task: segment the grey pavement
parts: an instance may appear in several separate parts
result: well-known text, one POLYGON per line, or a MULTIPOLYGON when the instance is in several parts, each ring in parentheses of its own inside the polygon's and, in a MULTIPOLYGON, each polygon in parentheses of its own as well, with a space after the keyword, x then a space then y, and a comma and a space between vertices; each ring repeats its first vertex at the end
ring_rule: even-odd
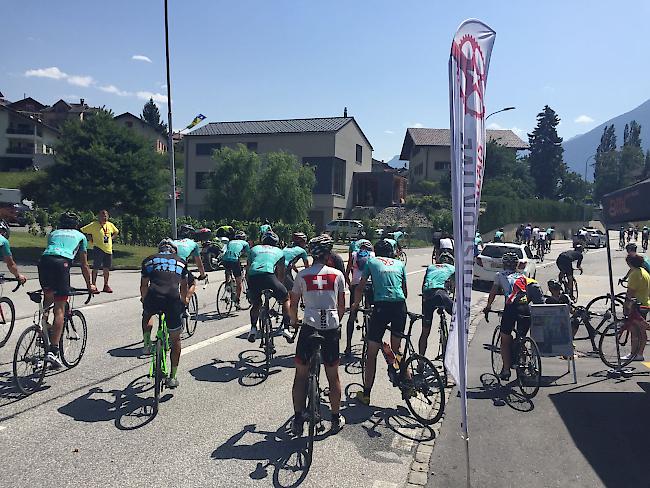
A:
MULTIPOLYGON (((529 401, 518 394, 516 388, 498 386, 491 370, 489 346, 497 319, 493 318, 489 324, 480 319, 469 349, 468 380, 468 419, 472 487, 599 487, 650 487, 644 445, 650 433, 646 421, 650 388, 649 369, 640 363, 631 363, 636 368, 633 374, 617 379, 607 378, 607 368, 598 357, 589 354, 589 341, 575 341, 579 355, 576 360, 577 385, 567 373, 566 361, 552 357, 542 359, 543 385, 536 397, 529 401)), ((430 461, 428 487, 451 487, 466 486, 463 440, 458 435, 460 405, 455 390, 430 461)), ((585 274, 577 277, 580 287, 580 304, 585 305, 589 299, 606 292, 608 288, 606 254, 604 250, 589 250, 584 260, 585 274)), ((622 277, 628 269, 624 261, 624 252, 616 250, 618 240, 612 240, 614 277, 622 277)), ((554 264, 538 271, 538 280, 544 282, 558 273, 554 264)))

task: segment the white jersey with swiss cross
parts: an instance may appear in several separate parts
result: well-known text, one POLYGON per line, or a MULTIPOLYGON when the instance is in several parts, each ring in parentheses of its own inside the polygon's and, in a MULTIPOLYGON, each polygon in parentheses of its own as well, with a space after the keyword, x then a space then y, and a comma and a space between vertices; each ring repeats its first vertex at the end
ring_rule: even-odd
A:
POLYGON ((339 327, 338 306, 338 295, 345 292, 345 282, 343 274, 334 268, 318 263, 302 270, 297 274, 292 291, 302 296, 305 308, 303 323, 318 329, 334 329, 339 327))

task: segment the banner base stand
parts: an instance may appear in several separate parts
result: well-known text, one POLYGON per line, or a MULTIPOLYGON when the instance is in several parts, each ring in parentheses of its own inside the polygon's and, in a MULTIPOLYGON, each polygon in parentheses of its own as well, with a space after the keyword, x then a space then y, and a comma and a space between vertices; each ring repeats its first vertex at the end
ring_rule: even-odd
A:
POLYGON ((610 378, 619 378, 624 375, 629 375, 633 374, 634 370, 634 368, 625 367, 623 368, 614 368, 607 370, 607 376, 610 378))

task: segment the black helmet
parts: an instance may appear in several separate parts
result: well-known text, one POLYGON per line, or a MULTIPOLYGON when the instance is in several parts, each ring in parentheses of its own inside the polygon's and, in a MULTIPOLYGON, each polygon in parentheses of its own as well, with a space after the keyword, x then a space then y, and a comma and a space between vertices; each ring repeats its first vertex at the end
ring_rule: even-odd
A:
POLYGON ((264 234, 261 241, 263 245, 267 245, 276 246, 276 248, 279 244, 279 237, 274 232, 270 231, 264 234))
POLYGON ((513 252, 505 252, 502 257, 502 263, 504 270, 513 270, 517 267, 519 260, 518 255, 513 252))
POLYGON ((234 239, 239 240, 247 240, 247 236, 245 232, 240 230, 234 234, 234 239))
POLYGON ((0 221, 0 234, 2 234, 5 238, 9 238, 10 233, 10 229, 8 223, 3 219, 1 220, 0 221))
POLYGON ((158 251, 161 252, 168 252, 177 253, 177 246, 176 246, 171 238, 165 238, 159 242, 158 247, 158 251))
POLYGON ((316 259, 321 258, 329 254, 333 247, 333 239, 327 234, 322 234, 318 236, 311 239, 308 244, 309 249, 309 253, 316 259))
POLYGON ((384 257, 393 258, 395 251, 391 243, 387 242, 387 241, 383 239, 376 242, 374 246, 376 256, 380 257, 384 257))
POLYGON ((447 264, 454 265, 454 257, 448 252, 442 252, 438 258, 438 262, 441 264, 447 264))
POLYGON ((60 215, 59 222, 59 228, 66 229, 78 229, 80 225, 80 218, 75 212, 67 211, 60 215))
POLYGON ((178 230, 178 234, 179 238, 193 238, 196 232, 195 228, 193 226, 186 224, 184 224, 180 226, 178 230))
POLYGON ((625 248, 628 253, 637 251, 637 245, 634 243, 628 243, 625 248))
POLYGON ((559 281, 552 279, 547 282, 548 289, 551 290, 561 290, 562 288, 562 286, 559 281))

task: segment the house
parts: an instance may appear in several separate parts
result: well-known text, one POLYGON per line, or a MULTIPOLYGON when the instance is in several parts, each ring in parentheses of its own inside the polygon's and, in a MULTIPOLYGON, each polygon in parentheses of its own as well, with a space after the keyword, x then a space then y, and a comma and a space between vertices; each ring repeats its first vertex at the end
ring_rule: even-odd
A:
POLYGON ((56 128, 49 126, 38 119, 25 113, 18 112, 7 105, 0 104, 0 171, 31 169, 35 167, 44 167, 53 163, 54 147, 58 140, 59 132, 56 128))
MULTIPOLYGON (((405 137, 399 160, 409 161, 409 183, 413 184, 423 180, 438 181, 447 176, 451 168, 450 141, 450 129, 413 128, 408 128, 405 137)), ((522 140, 511 130, 493 130, 487 129, 486 134, 488 141, 495 141, 502 145, 515 151, 528 149, 528 144, 522 140)))
POLYGON ((154 149, 159 153, 165 153, 167 150, 167 143, 166 139, 158 130, 143 119, 128 112, 125 112, 113 118, 117 123, 126 127, 136 132, 152 142, 154 149))
POLYGON ((382 161, 372 159, 372 169, 370 173, 355 173, 353 178, 354 196, 354 205, 362 207, 385 207, 402 204, 405 202, 407 191, 407 183, 406 170, 402 168, 394 168, 382 161))
POLYGON ((41 110, 39 115, 42 120, 49 125, 55 127, 60 128, 63 123, 69 120, 78 120, 82 121, 95 113, 101 109, 94 107, 89 107, 83 98, 81 98, 79 103, 69 103, 61 99, 52 105, 41 110))
POLYGON ((205 199, 208 193, 207 178, 215 164, 211 158, 213 151, 225 147, 236 147, 239 143, 259 153, 284 151, 295 155, 299 161, 315 168, 316 184, 314 189, 310 219, 319 230, 331 220, 345 217, 354 205, 353 179, 355 173, 367 173, 371 172, 372 147, 354 117, 335 117, 210 123, 185 135, 184 139, 185 159, 185 215, 199 216, 205 209, 205 199))

